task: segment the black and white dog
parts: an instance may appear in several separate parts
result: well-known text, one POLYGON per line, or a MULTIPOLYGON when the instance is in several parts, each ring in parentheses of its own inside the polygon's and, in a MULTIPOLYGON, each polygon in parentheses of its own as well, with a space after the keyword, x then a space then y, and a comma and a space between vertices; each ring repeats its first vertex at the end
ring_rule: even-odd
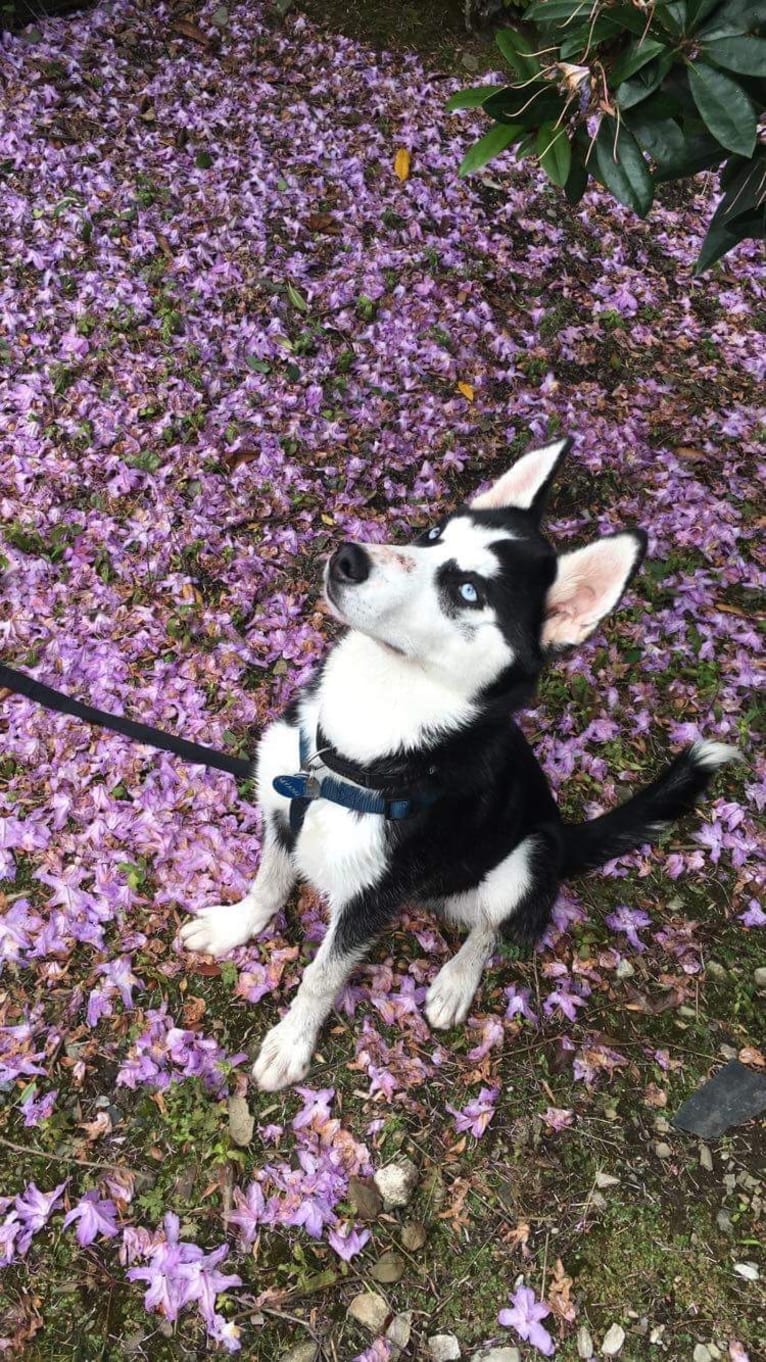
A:
POLYGON ((427 994, 426 1013, 431 1026, 446 1029, 464 1021, 499 932, 506 928, 534 939, 545 930, 561 879, 601 864, 654 838, 663 825, 690 809, 717 767, 737 755, 734 747, 699 741, 679 755, 663 775, 616 810, 581 825, 564 825, 544 774, 510 714, 529 700, 548 653, 583 642, 620 599, 645 552, 645 534, 630 529, 558 557, 540 529, 543 501, 569 441, 564 440, 525 455, 487 491, 404 547, 344 543, 325 568, 325 595, 334 615, 350 630, 330 653, 318 676, 261 739, 257 759, 259 798, 265 821, 262 857, 255 883, 241 903, 206 908, 181 928, 186 948, 221 956, 261 932, 287 899, 299 875, 328 900, 330 925, 286 1015, 266 1036, 253 1071, 260 1088, 273 1091, 304 1078, 321 1027, 356 964, 405 902, 432 904, 469 931, 460 951, 440 969, 427 994))

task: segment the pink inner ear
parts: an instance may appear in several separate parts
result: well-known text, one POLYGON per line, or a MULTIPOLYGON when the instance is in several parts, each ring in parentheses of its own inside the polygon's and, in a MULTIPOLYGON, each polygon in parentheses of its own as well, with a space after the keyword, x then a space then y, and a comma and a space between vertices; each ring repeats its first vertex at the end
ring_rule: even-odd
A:
POLYGON ((592 633, 600 621, 619 601, 639 551, 638 542, 629 533, 602 540, 559 558, 557 577, 548 594, 542 640, 545 646, 572 646, 582 641, 592 633))
POLYGON ((494 509, 510 506, 528 510, 535 497, 550 476, 560 454, 564 442, 560 441, 541 449, 532 451, 522 458, 487 491, 478 495, 471 504, 474 509, 494 509))

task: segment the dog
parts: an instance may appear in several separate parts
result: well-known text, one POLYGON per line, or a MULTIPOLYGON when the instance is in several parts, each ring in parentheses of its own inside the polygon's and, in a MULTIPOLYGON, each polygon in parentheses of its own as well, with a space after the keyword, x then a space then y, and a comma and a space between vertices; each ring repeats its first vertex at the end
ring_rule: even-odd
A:
POLYGON ((324 568, 324 593, 331 612, 348 629, 312 680, 260 740, 255 770, 264 823, 260 868, 243 901, 205 908, 181 927, 182 942, 188 950, 222 956, 260 933, 287 900, 299 876, 315 887, 329 905, 329 927, 286 1015, 264 1038, 253 1072, 258 1087, 271 1092, 304 1079, 321 1027, 354 968, 406 902, 433 905, 469 931, 458 953, 441 968, 428 990, 425 1011, 432 1028, 447 1029, 463 1023, 500 932, 537 940, 546 929, 561 881, 653 840, 665 825, 690 809, 717 768, 739 754, 726 744, 700 740, 682 752, 659 778, 615 810, 582 824, 564 824, 545 775, 510 714, 528 703, 547 657, 586 640, 621 599, 645 553, 646 534, 631 528, 558 556, 540 529, 549 486, 571 442, 565 439, 529 452, 486 491, 421 534, 408 547, 344 542, 324 568))

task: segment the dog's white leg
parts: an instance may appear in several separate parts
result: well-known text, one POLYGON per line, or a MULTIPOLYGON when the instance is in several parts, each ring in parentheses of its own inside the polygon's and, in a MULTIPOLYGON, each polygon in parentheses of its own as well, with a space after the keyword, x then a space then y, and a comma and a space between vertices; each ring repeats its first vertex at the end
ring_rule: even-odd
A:
POLYGON ((267 821, 259 868, 256 877, 247 895, 239 902, 227 905, 214 905, 203 909, 180 928, 180 937, 185 949, 218 957, 224 955, 260 933, 272 918, 284 905, 297 878, 288 852, 280 842, 273 826, 267 821))
POLYGON ((448 1029, 463 1022, 467 1015, 481 978, 485 966, 493 953, 496 937, 494 928, 487 923, 481 923, 473 927, 457 954, 442 967, 428 990, 425 1011, 430 1025, 437 1029, 448 1029))
POLYGON ((393 898, 381 901, 372 889, 331 910, 330 925, 314 959, 307 967, 296 995, 288 1011, 281 1021, 267 1033, 252 1071, 259 1088, 274 1091, 300 1081, 308 1070, 321 1027, 357 963, 364 957, 372 941, 394 914, 397 903, 393 898))
MULTIPOLYGON (((467 1015, 485 965, 493 952, 496 936, 505 923, 517 921, 521 934, 538 935, 545 925, 557 891, 558 842, 556 833, 541 827, 517 846, 508 857, 487 874, 478 888, 471 908, 474 924, 457 955, 442 967, 430 988, 426 1000, 426 1015, 433 1028, 446 1029, 462 1022, 467 1015)), ((470 895, 462 895, 445 905, 448 915, 460 912, 470 900, 470 895)))

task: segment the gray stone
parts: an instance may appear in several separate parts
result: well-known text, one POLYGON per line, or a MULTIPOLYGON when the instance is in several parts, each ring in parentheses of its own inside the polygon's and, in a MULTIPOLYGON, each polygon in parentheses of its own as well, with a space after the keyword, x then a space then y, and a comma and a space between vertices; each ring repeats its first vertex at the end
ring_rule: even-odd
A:
POLYGON ((250 1112, 246 1099, 241 1096, 230 1096, 228 1103, 229 1131, 232 1142, 238 1146, 245 1147, 251 1143, 254 1129, 254 1118, 250 1112))
POLYGON ((280 1358, 280 1362, 317 1362, 319 1354, 319 1349, 316 1343, 311 1340, 307 1340, 291 1348, 280 1358))
POLYGON ((613 1357, 618 1355, 622 1348, 626 1337, 624 1329, 618 1324, 614 1323, 610 1327, 602 1342, 601 1349, 602 1356, 613 1357))
POLYGON ((754 972, 754 979, 755 983, 758 988, 766 988, 766 967, 757 967, 754 972))
POLYGON ((697 1344, 694 1349, 693 1354, 693 1362, 712 1362, 712 1356, 706 1345, 702 1344, 697 1344))
POLYGON ((418 1180, 418 1169, 411 1159, 402 1157, 375 1172, 374 1182, 384 1201, 384 1207, 388 1210, 407 1205, 411 1198, 418 1180))
POLYGON ((474 1362, 522 1362, 521 1355, 519 1349, 514 1346, 501 1346, 482 1352, 475 1357, 474 1362))
POLYGON ((456 1337, 448 1333, 431 1336, 427 1342, 428 1355, 431 1362, 453 1362, 461 1357, 460 1345, 456 1337))
POLYGON ((706 973, 712 978, 724 978, 727 972, 725 968, 720 962, 713 960, 709 960, 706 965, 706 973))
POLYGON ((578 1327, 576 1342, 578 1357, 583 1362, 587 1362, 594 1357, 594 1348, 591 1334, 585 1325, 578 1327))
POLYGON ((391 1322, 386 1331, 386 1337, 392 1345, 392 1349, 397 1353, 407 1347, 410 1341, 412 1317, 413 1311, 406 1311, 396 1315, 391 1322))
POLYGON ((658 1158, 667 1159, 672 1156, 672 1149, 666 1142, 657 1142, 655 1145, 655 1152, 658 1158))
POLYGON ((348 1314, 375 1335, 381 1334, 390 1310, 385 1302, 377 1293, 363 1292, 353 1298, 348 1308, 348 1314))

